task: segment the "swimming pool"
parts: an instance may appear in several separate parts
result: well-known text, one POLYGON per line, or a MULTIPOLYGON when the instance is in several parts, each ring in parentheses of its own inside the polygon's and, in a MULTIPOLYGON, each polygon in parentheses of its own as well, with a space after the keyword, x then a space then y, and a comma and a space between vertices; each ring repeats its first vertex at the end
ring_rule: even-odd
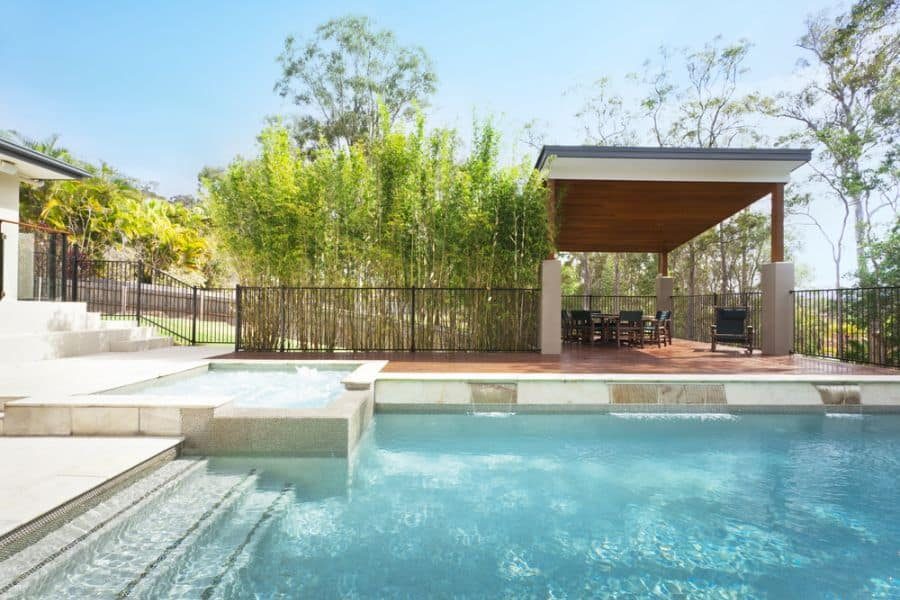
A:
POLYGON ((895 597, 900 594, 900 502, 900 416, 678 415, 390 415, 379 415, 352 463, 336 459, 251 459, 177 460, 162 469, 180 473, 136 506, 9 590, 20 597, 189 597, 193 598, 272 597, 444 597, 575 598, 610 595, 716 597, 895 597))
POLYGON ((330 364, 314 365, 282 364, 211 363, 208 368, 161 378, 152 381, 108 391, 109 394, 184 396, 234 396, 234 406, 243 407, 290 408, 316 408, 325 406, 340 395, 344 389, 342 382, 359 364, 330 364))

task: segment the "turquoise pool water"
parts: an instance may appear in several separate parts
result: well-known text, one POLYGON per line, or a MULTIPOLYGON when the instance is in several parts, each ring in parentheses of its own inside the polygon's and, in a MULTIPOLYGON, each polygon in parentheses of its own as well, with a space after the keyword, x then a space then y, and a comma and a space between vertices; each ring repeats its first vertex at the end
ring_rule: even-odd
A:
POLYGON ((320 365, 255 365, 211 364, 208 369, 189 374, 165 377, 149 382, 107 392, 114 394, 143 395, 162 395, 200 397, 209 396, 232 396, 234 405, 240 407, 291 408, 316 408, 326 406, 343 392, 344 388, 341 382, 359 365, 330 364, 320 365))
POLYGON ((867 598, 900 596, 900 416, 745 416, 666 417, 597 415, 525 416, 379 415, 352 465, 338 459, 216 459, 193 470, 132 514, 76 547, 72 554, 28 578, 12 592, 27 597, 341 598, 396 597, 516 598, 671 597, 867 598))

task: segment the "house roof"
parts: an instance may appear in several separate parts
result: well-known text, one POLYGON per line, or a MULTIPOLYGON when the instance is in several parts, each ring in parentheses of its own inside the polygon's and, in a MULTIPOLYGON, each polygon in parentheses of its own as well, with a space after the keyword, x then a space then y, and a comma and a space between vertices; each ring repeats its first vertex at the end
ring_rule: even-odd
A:
POLYGON ((7 140, 0 138, 0 173, 4 165, 13 165, 13 174, 23 179, 46 180, 73 179, 80 179, 90 177, 90 173, 80 168, 7 140))

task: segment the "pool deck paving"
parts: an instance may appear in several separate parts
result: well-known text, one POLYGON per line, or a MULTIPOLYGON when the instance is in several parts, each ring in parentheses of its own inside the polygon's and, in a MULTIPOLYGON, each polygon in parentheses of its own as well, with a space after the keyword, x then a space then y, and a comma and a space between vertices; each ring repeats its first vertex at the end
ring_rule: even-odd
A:
MULTIPOLYGON (((622 374, 657 376, 682 375, 720 375, 757 376, 761 379, 771 376, 817 377, 822 375, 847 377, 868 376, 887 376, 900 377, 900 370, 797 355, 781 356, 764 356, 756 350, 751 357, 739 348, 723 346, 715 353, 709 351, 709 344, 676 339, 673 344, 661 347, 647 345, 643 348, 619 347, 609 344, 596 345, 564 344, 561 355, 544 355, 526 352, 362 352, 351 355, 361 360, 385 360, 389 362, 382 373, 411 373, 434 374, 475 373, 593 375, 622 374)), ((278 353, 255 353, 223 354, 218 358, 269 359, 283 359, 286 355, 278 353)), ((323 359, 337 354, 307 352, 287 355, 298 359, 323 359)))
POLYGON ((65 505, 161 454, 173 449, 181 442, 181 438, 137 437, 106 438, 100 437, 0 437, 0 495, 0 538, 21 527, 32 522, 61 505, 65 505))
POLYGON ((0 364, 0 401, 10 398, 69 395, 93 393, 118 387, 139 381, 185 370, 190 368, 203 366, 209 358, 221 353, 222 346, 173 347, 139 352, 108 352, 74 357, 16 363, 0 364))

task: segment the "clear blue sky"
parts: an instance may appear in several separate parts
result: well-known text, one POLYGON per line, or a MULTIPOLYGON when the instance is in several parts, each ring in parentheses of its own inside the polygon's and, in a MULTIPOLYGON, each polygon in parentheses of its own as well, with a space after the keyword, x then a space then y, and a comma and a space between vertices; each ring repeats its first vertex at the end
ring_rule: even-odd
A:
POLYGON ((547 124, 547 143, 582 143, 584 137, 573 116, 579 99, 566 91, 606 75, 617 81, 654 55, 659 46, 699 46, 721 33, 725 40, 749 39, 754 43, 747 83, 768 92, 789 80, 800 52, 794 47, 807 15, 834 4, 812 0, 571 2, 311 2, 307 1, 235 2, 223 1, 59 2, 0 0, 0 63, 2 70, 0 129, 15 129, 35 138, 60 133, 62 144, 87 161, 105 160, 131 176, 157 183, 160 194, 196 193, 196 174, 203 165, 225 165, 237 154, 251 155, 265 116, 291 111, 271 89, 280 72, 275 60, 288 33, 304 38, 327 19, 349 13, 364 14, 396 32, 401 43, 422 45, 433 59, 439 82, 429 124, 456 126, 467 133, 474 114, 495 116, 512 138, 523 123, 535 118, 547 124))

